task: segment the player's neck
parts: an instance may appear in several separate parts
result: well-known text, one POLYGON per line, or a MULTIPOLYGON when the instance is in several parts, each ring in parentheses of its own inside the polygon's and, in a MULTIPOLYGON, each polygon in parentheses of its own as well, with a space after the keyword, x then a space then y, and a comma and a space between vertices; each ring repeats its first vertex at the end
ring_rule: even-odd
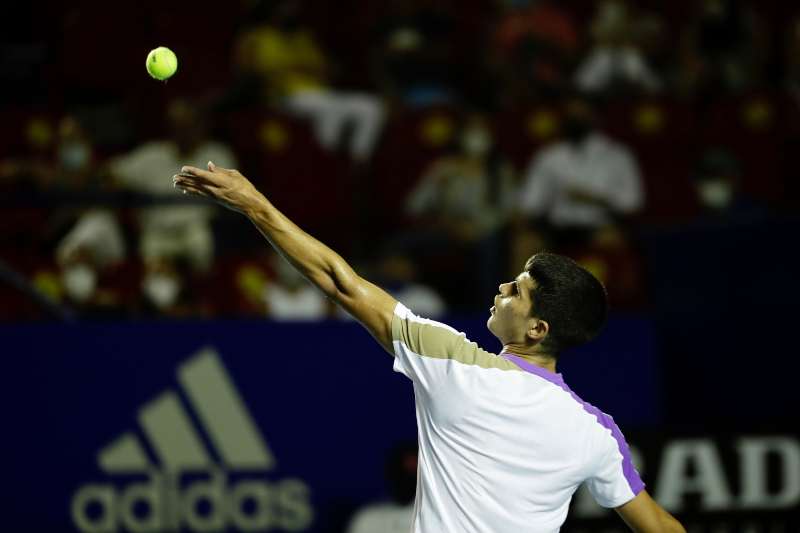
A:
POLYGON ((537 350, 537 346, 531 347, 522 347, 512 344, 505 344, 503 348, 502 352, 517 356, 535 365, 554 373, 556 372, 556 359, 549 355, 541 353, 537 350))

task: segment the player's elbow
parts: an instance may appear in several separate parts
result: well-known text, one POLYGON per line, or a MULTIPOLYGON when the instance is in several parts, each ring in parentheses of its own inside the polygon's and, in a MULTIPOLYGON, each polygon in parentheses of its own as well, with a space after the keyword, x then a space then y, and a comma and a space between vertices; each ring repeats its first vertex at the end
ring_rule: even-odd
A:
POLYGON ((332 287, 332 299, 338 303, 342 303, 347 300, 353 300, 362 297, 364 292, 363 286, 365 281, 350 268, 333 268, 330 273, 330 280, 332 287))

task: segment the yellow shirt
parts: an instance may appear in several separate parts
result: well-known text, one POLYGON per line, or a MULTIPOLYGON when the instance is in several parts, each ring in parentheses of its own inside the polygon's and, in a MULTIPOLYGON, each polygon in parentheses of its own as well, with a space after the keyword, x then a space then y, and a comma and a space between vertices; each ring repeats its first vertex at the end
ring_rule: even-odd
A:
POLYGON ((326 59, 308 31, 284 32, 272 26, 262 26, 252 30, 243 37, 240 50, 244 64, 251 70, 268 78, 272 90, 278 96, 285 96, 305 91, 322 89, 325 85, 323 74, 326 68, 326 59))

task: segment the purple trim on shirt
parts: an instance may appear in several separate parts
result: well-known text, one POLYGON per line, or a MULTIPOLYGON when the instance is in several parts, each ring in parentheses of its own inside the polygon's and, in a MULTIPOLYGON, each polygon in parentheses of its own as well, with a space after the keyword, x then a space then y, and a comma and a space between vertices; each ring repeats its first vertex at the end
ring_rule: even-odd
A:
POLYGON ((610 430, 612 436, 616 441, 622 457, 622 464, 623 474, 634 496, 643 490, 645 485, 633 465, 629 448, 619 428, 610 416, 604 413, 594 406, 584 401, 573 392, 564 381, 562 375, 533 364, 514 354, 504 352, 500 355, 524 370, 540 377, 558 386, 571 395, 573 399, 579 403, 585 411, 595 416, 598 422, 604 427, 610 430))

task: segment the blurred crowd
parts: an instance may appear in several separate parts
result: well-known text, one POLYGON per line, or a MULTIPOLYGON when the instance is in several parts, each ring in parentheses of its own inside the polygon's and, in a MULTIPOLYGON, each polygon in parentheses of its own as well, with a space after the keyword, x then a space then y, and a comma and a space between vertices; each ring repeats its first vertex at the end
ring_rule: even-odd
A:
POLYGON ((655 231, 713 228, 726 231, 794 212, 792 150, 800 134, 800 10, 740 0, 705 0, 670 4, 616 0, 561 2, 546 0, 335 2, 249 0, 215 16, 201 8, 159 14, 158 6, 121 7, 117 18, 142 22, 144 35, 158 35, 164 42, 141 43, 125 29, 110 54, 142 58, 135 74, 109 64, 86 69, 86 56, 97 43, 86 34, 108 14, 83 4, 56 7, 40 35, 7 36, 2 44, 8 98, 2 102, 0 174, 3 220, 0 232, 0 319, 203 317, 271 317, 277 320, 347 319, 263 243, 240 216, 200 200, 182 197, 172 187, 171 177, 185 164, 238 168, 300 226, 341 252, 362 272, 424 316, 487 309, 500 282, 516 275, 527 257, 543 248, 573 256, 606 283, 615 309, 640 310, 647 307, 650 269, 644 243, 655 231), (179 72, 165 85, 145 78, 143 66, 147 48, 169 45, 179 54, 179 72))

